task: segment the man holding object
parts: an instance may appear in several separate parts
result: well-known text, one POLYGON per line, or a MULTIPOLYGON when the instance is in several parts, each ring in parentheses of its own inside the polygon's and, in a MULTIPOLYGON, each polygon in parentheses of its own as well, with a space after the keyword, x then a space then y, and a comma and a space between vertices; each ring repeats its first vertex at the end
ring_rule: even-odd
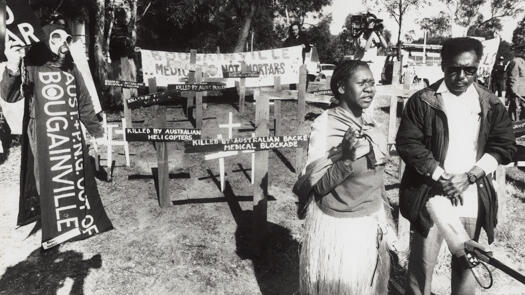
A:
POLYGON ((5 51, 7 59, 6 69, 0 82, 0 96, 8 102, 15 102, 25 97, 26 101, 23 117, 22 153, 20 187, 20 201, 17 225, 21 226, 34 221, 40 217, 42 228, 42 248, 47 249, 67 241, 82 239, 107 231, 113 228, 101 202, 80 123, 85 126, 88 132, 100 141, 104 141, 104 131, 96 116, 88 91, 69 52, 70 37, 60 19, 50 19, 48 24, 43 27, 45 38, 43 42, 33 45, 24 59, 25 50, 8 45, 5 51))
MULTIPOLYGON (((505 164, 510 162, 516 150, 515 139, 512 130, 512 124, 504 106, 496 96, 476 83, 476 75, 483 48, 480 42, 471 38, 454 38, 446 41, 443 45, 441 53, 444 78, 429 87, 418 92, 409 99, 403 114, 396 140, 396 147, 401 157, 407 164, 400 186, 400 213, 411 222, 411 237, 406 294, 431 294, 431 284, 433 271, 443 239, 437 227, 432 221, 426 208, 427 201, 434 196, 444 196, 449 199, 470 239, 478 240, 482 227, 486 232, 490 244, 494 239, 494 228, 497 222, 497 197, 490 174, 496 170, 498 164, 505 164)), ((452 271, 451 294, 475 294, 475 281, 473 275, 463 261, 453 256, 451 265, 452 271)))

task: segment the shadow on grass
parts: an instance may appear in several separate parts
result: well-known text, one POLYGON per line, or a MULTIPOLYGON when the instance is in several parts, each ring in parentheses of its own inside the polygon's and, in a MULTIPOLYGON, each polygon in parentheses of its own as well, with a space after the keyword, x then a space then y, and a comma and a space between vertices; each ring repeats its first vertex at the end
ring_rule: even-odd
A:
POLYGON ((253 234, 264 229, 253 229, 253 210, 242 210, 230 184, 226 182, 224 195, 237 225, 237 229, 235 233, 237 254, 242 259, 250 259, 253 263, 255 274, 261 293, 265 295, 274 294, 292 294, 298 290, 299 248, 299 244, 292 236, 289 229, 274 223, 267 222, 263 243, 260 248, 261 251, 257 251, 258 246, 253 244, 253 234))
POLYGON ((72 251, 59 252, 57 247, 43 252, 40 248, 31 253, 25 260, 11 267, 8 267, 6 271, 0 278, 0 289, 2 294, 34 294, 56 294, 59 289, 64 286, 64 283, 67 278, 74 280, 69 294, 84 294, 84 282, 91 269, 99 269, 103 263, 100 254, 95 255, 89 259, 83 261, 83 253, 72 251))

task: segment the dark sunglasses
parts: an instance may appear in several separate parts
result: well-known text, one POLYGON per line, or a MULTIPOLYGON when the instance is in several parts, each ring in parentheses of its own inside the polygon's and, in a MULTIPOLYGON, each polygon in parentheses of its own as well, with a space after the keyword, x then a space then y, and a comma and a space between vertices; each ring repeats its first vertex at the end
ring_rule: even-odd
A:
POLYGON ((462 71, 466 74, 464 75, 472 76, 476 74, 478 70, 478 68, 476 67, 466 67, 452 66, 446 68, 446 72, 450 74, 454 74, 459 75, 461 72, 462 71))

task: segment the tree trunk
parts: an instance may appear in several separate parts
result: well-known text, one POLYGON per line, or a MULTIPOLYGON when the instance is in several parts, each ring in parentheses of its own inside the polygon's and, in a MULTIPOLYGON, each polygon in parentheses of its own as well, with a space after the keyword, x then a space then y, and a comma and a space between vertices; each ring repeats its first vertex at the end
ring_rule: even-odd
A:
POLYGON ((136 24, 137 14, 137 0, 130 0, 130 19, 128 25, 128 32, 130 32, 131 44, 130 43, 131 49, 132 53, 133 52, 136 45, 137 33, 136 34, 137 28, 136 24))
POLYGON ((402 22, 402 15, 400 15, 399 18, 398 36, 397 47, 397 59, 400 60, 401 60, 401 44, 402 44, 401 40, 402 22))
POLYGON ((92 50, 92 58, 94 63, 94 67, 95 83, 97 83, 98 88, 101 89, 101 87, 104 83, 107 73, 107 65, 103 48, 105 41, 104 35, 105 21, 105 0, 96 0, 96 6, 93 13, 90 14, 92 18, 90 22, 91 27, 92 27, 91 31, 93 35, 92 50))
POLYGON ((249 34, 249 32, 251 25, 252 20, 254 16, 256 10, 256 6, 255 1, 251 1, 250 5, 250 9, 248 14, 245 19, 235 47, 233 52, 241 52, 243 49, 249 34))
POLYGON ((397 57, 398 61, 401 61, 401 39, 402 29, 403 11, 403 1, 399 0, 398 4, 399 14, 398 31, 397 50, 397 57))
MULTIPOLYGON (((103 45, 102 50, 105 55, 105 56, 109 57, 109 51, 113 26, 115 13, 114 0, 113 0, 108 3, 109 7, 106 6, 106 10, 107 15, 105 15, 105 18, 108 18, 103 21, 108 24, 108 26, 104 28, 103 38, 104 42, 103 45)), ((110 59, 106 58, 106 62, 110 59)))

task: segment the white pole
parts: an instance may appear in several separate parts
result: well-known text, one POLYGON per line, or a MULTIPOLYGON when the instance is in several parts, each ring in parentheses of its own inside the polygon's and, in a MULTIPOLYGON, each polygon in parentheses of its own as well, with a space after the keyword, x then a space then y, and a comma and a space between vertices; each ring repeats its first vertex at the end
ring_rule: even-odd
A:
POLYGON ((423 65, 426 65, 426 50, 427 34, 427 30, 424 31, 424 36, 423 53, 423 65))

